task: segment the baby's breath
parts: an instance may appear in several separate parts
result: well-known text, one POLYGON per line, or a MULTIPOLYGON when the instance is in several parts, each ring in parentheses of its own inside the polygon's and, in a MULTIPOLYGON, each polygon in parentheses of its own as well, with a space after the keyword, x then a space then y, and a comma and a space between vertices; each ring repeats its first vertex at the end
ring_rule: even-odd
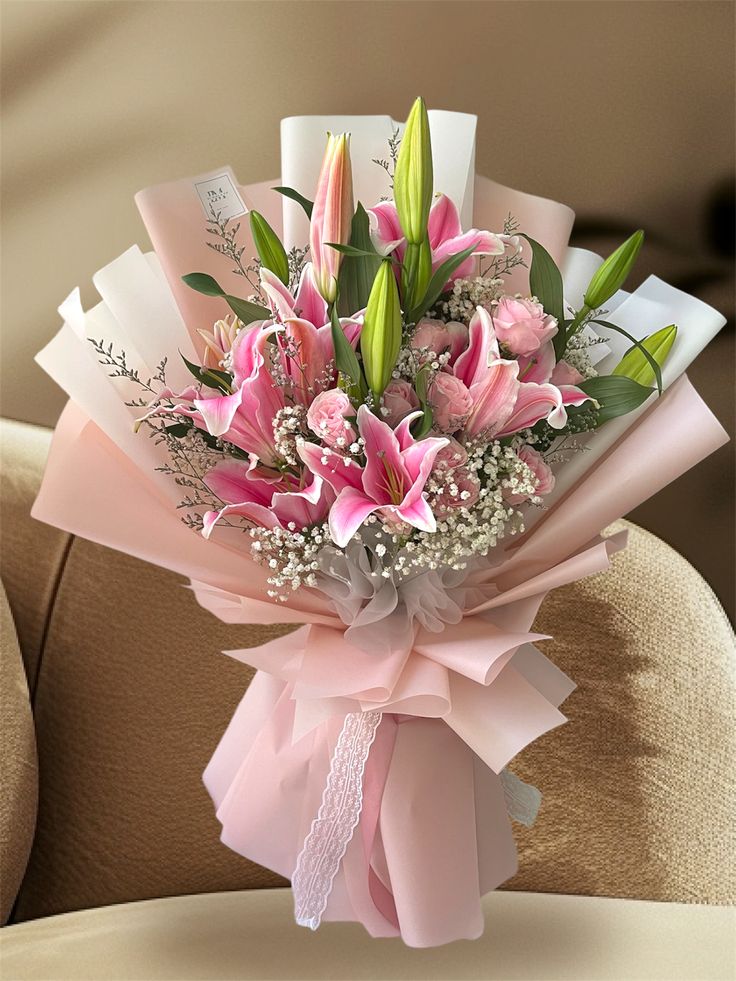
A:
MULTIPOLYGON (((517 455, 514 443, 504 446, 498 441, 469 447, 466 460, 463 452, 460 465, 441 463, 431 473, 425 488, 428 502, 438 517, 435 532, 421 531, 401 521, 394 513, 385 510, 369 516, 354 537, 361 542, 381 559, 381 576, 397 583, 426 571, 447 568, 457 571, 465 570, 474 557, 485 556, 507 536, 513 536, 524 530, 522 513, 508 499, 523 497, 535 505, 542 502, 535 494, 537 486, 535 474, 517 455)), ((269 570, 270 597, 283 601, 301 586, 314 586, 319 554, 328 545, 333 556, 344 552, 332 543, 328 523, 321 523, 308 528, 300 528, 291 523, 287 528, 249 528, 253 558, 269 570)))
POLYGON ((467 279, 459 278, 454 281, 450 295, 439 304, 439 312, 443 319, 469 324, 479 305, 490 311, 492 305, 503 293, 503 279, 487 275, 467 279))

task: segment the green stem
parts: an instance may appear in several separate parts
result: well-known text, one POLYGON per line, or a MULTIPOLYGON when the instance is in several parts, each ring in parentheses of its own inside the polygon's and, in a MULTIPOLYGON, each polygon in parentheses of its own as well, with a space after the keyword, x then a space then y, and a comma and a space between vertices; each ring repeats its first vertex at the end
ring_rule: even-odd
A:
POLYGON ((424 298, 431 276, 431 253, 427 237, 421 244, 407 243, 403 264, 401 281, 402 283, 403 303, 404 310, 412 310, 424 298))
POLYGON ((578 333, 582 326, 583 322, 590 313, 594 312, 584 303, 580 310, 576 313, 575 317, 569 327, 566 336, 566 342, 568 341, 578 333))

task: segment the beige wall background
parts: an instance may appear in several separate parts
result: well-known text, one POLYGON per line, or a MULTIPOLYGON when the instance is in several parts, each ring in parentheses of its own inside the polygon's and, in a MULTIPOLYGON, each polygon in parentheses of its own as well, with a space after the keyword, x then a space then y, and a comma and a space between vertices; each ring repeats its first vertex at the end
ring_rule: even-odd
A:
MULTIPOLYGON (((148 244, 132 200, 141 187, 230 163, 243 184, 277 176, 279 168, 278 124, 281 116, 311 113, 388 113, 403 119, 415 94, 422 93, 430 105, 479 114, 477 171, 514 186, 569 203, 578 213, 576 244, 610 250, 627 231, 642 225, 650 233, 636 277, 653 272, 689 289, 730 316, 731 324, 690 373, 726 425, 732 425, 734 298, 731 261, 713 244, 713 196, 732 185, 734 164, 733 55, 734 5, 730 2, 369 2, 263 2, 164 2, 4 0, 2 16, 2 414, 52 426, 63 404, 63 395, 31 360, 60 324, 55 307, 76 284, 92 303, 91 274, 133 243, 148 244)), ((733 611, 733 487, 731 450, 727 448, 632 516, 678 548, 706 575, 727 607, 733 611)))

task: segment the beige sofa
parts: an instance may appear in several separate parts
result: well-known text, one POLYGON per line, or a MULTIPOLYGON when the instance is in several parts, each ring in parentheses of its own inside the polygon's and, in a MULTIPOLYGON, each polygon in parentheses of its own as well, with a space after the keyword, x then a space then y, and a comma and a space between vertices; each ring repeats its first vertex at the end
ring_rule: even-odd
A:
POLYGON ((250 676, 247 669, 217 652, 261 642, 273 629, 226 627, 199 608, 179 577, 32 521, 28 512, 40 480, 51 433, 44 429, 7 421, 3 426, 2 554, 2 797, 0 808, 3 979, 61 979, 382 978, 733 978, 736 875, 734 820, 736 662, 732 630, 712 592, 695 570, 660 540, 632 525, 629 548, 617 557, 610 572, 551 594, 538 617, 538 630, 555 636, 544 649, 580 685, 565 705, 570 723, 540 740, 518 759, 517 771, 543 789, 544 803, 535 828, 518 830, 521 869, 505 890, 486 898, 487 931, 481 941, 456 943, 435 951, 409 951, 397 941, 372 941, 355 925, 329 924, 314 935, 293 925, 287 882, 224 848, 200 775, 250 676))

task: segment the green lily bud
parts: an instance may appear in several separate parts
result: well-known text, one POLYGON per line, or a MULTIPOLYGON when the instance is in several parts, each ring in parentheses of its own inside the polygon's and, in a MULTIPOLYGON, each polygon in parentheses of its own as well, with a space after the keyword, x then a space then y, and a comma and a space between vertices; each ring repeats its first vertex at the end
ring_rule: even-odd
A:
MULTIPOLYGON (((612 371, 613 375, 625 376, 643 385, 649 385, 655 380, 655 373, 649 361, 638 347, 633 347, 627 352, 619 363, 612 371)), ((641 342, 642 347, 649 353, 661 369, 673 345, 677 335, 678 326, 671 324, 650 335, 641 342)))
POLYGON ((598 309, 619 290, 627 278, 643 244, 644 234, 643 230, 638 230, 607 258, 597 270, 591 280, 584 297, 584 305, 591 310, 598 309))
POLYGON ((360 346, 366 380, 376 400, 378 400, 391 379, 393 369, 397 360, 401 343, 402 331, 402 323, 398 289, 391 261, 383 260, 375 277, 368 300, 360 340, 360 346))
POLYGON ((287 255, 283 245, 272 228, 263 216, 256 211, 251 211, 249 215, 251 232, 262 266, 275 274, 285 286, 289 284, 289 268, 287 255))
POLYGON ((415 102, 409 115, 399 150, 394 176, 394 198, 402 230, 409 244, 420 245, 425 240, 433 190, 433 170, 429 122, 425 104, 421 96, 415 102))

